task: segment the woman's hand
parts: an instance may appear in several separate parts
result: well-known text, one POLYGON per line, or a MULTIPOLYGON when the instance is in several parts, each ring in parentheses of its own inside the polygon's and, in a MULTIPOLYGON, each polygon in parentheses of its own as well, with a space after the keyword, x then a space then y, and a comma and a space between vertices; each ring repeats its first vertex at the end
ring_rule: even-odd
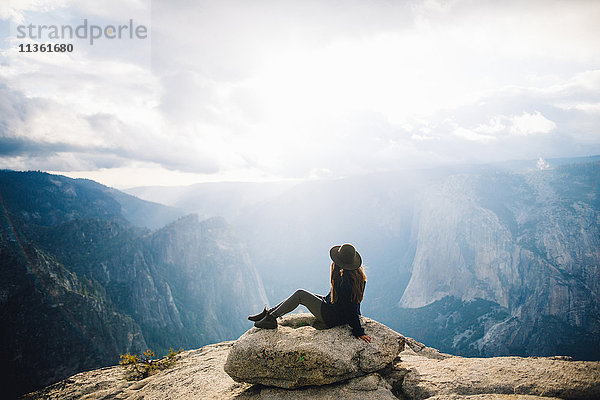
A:
POLYGON ((368 343, 371 343, 372 339, 371 337, 365 334, 365 335, 358 336, 358 339, 360 339, 368 343))

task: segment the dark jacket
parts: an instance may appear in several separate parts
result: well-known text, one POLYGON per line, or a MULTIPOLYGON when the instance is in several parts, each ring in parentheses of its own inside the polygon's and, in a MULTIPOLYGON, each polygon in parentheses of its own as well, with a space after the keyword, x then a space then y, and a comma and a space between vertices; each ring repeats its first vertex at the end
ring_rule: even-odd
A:
POLYGON ((324 321, 328 327, 332 327, 340 325, 347 324, 352 328, 352 333, 356 338, 365 334, 364 330, 361 325, 359 317, 360 315, 360 303, 352 303, 351 296, 352 291, 350 282, 342 277, 341 282, 336 289, 338 298, 335 304, 331 302, 331 291, 324 299, 325 303, 322 304, 321 311, 324 321))

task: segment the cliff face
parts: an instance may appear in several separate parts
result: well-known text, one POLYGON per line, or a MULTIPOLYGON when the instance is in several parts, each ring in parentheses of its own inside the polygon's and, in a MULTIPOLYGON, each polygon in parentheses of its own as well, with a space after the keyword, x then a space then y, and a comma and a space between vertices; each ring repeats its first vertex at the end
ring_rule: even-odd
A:
POLYGON ((24 391, 57 381, 76 372, 113 364, 120 353, 127 352, 138 353, 147 347, 139 325, 129 316, 118 311, 107 297, 102 287, 87 279, 81 279, 58 262, 54 256, 29 244, 21 244, 8 238, 3 231, 0 237, 0 305, 2 320, 0 350, 5 367, 2 379, 7 398, 24 391))
MULTIPOLYGON (((572 344, 578 347, 573 354, 580 357, 599 357, 598 350, 589 352, 589 348, 600 348, 597 334, 600 330, 600 301, 598 289, 600 282, 600 211, 597 188, 594 180, 600 172, 600 164, 594 163, 519 174, 500 172, 451 176, 425 193, 418 212, 417 243, 411 279, 399 303, 403 308, 419 308, 433 304, 448 296, 467 302, 477 299, 489 300, 508 312, 505 318, 494 320, 479 337, 474 337, 469 345, 483 354, 526 354, 530 351, 540 354, 555 354, 561 351, 556 337, 577 337, 572 344)), ((454 335, 469 335, 465 330, 454 335)))
POLYGON ((194 215, 182 218, 154 232, 131 223, 126 216, 152 213, 160 205, 137 202, 133 198, 114 200, 112 191, 97 184, 39 173, 18 173, 3 170, 0 174, 0 192, 3 210, 0 231, 0 314, 3 318, 0 350, 9 372, 1 381, 17 394, 61 379, 78 371, 115 364, 125 352, 140 353, 149 348, 162 355, 171 347, 195 348, 213 342, 236 337, 245 329, 242 323, 246 316, 266 303, 261 281, 248 259, 247 253, 222 219, 200 221, 194 215))
POLYGON ((246 250, 231 232, 225 222, 218 218, 199 222, 197 216, 193 215, 178 220, 155 232, 142 238, 139 247, 133 255, 132 264, 134 270, 143 271, 135 280, 136 284, 123 299, 131 313, 145 329, 146 334, 157 347, 165 350, 176 343, 180 346, 194 347, 226 338, 234 338, 244 330, 247 315, 262 307, 267 301, 261 281, 255 269, 250 263, 246 250))

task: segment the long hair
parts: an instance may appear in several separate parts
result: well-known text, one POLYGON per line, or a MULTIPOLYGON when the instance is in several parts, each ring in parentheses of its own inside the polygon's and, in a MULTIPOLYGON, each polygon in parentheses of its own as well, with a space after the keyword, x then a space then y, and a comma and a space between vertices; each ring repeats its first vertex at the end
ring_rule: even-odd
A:
POLYGON ((331 283, 331 300, 333 304, 338 300, 338 296, 336 288, 341 284, 342 276, 346 279, 349 279, 351 284, 351 302, 360 303, 363 298, 365 286, 367 279, 363 266, 361 266, 355 270, 343 270, 333 262, 331 265, 331 275, 330 279, 331 283))

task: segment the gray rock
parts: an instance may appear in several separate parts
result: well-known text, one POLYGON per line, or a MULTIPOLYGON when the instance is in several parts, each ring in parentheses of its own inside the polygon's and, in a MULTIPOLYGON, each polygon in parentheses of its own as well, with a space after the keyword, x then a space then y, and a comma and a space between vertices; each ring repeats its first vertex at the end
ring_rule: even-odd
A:
POLYGON ((402 391, 409 399, 431 399, 434 395, 438 399, 453 399, 461 396, 488 395, 492 398, 502 399, 501 395, 524 395, 570 399, 600 399, 600 362, 565 361, 560 359, 535 357, 526 358, 514 357, 478 358, 449 357, 439 360, 403 352, 401 356, 401 361, 398 365, 408 370, 402 384, 402 391))
POLYGON ((398 400, 391 391, 391 387, 378 373, 372 373, 367 375, 334 384, 322 386, 312 386, 300 388, 293 390, 271 387, 267 387, 259 388, 256 394, 252 394, 252 391, 246 391, 239 399, 273 400, 311 399, 345 400, 349 399, 356 400, 398 400))
POLYGON ((427 398, 427 400, 559 400, 559 398, 553 397, 548 397, 528 395, 495 394, 488 394, 470 395, 464 396, 454 394, 456 395, 445 395, 435 396, 427 398))
MULTIPOLYGON (((383 370, 329 385, 304 387, 292 390, 245 383, 237 383, 226 374, 223 367, 234 342, 224 342, 181 353, 172 367, 137 382, 124 381, 123 368, 117 366, 81 373, 34 393, 25 396, 25 400, 82 400, 103 399, 126 400, 177 400, 198 399, 249 400, 294 399, 367 400, 417 399, 440 400, 505 400, 596 399, 600 398, 600 363, 568 361, 546 358, 529 358, 507 357, 485 359, 454 357, 440 359, 416 355, 412 348, 408 348, 388 367, 383 370)), ((432 355, 426 350, 425 355, 432 355)))
POLYGON ((80 373, 37 392, 26 395, 23 400, 74 400, 89 399, 150 400, 224 399, 232 399, 243 394, 252 385, 235 383, 223 372, 223 365, 233 342, 223 342, 198 349, 184 352, 177 356, 177 360, 172 367, 139 381, 125 381, 123 368, 118 366, 80 373))
POLYGON ((124 400, 176 400, 199 399, 248 400, 295 399, 364 400, 393 400, 398 398, 392 394, 390 384, 376 373, 325 386, 300 388, 293 390, 234 382, 222 369, 233 342, 224 342, 185 352, 179 355, 175 364, 170 368, 137 382, 125 381, 122 367, 111 367, 80 373, 37 392, 26 395, 24 400, 56 400, 95 399, 106 398, 124 400))
POLYGON ((405 341, 405 346, 403 354, 409 354, 416 355, 428 358, 440 360, 454 356, 448 354, 442 353, 438 350, 434 348, 428 347, 412 338, 406 336, 405 341))
POLYGON ((275 330, 267 330, 252 328, 239 338, 232 347, 224 367, 225 371, 237 382, 257 383, 269 386, 275 386, 288 389, 311 385, 323 385, 365 375, 382 369, 392 362, 404 347, 404 337, 384 325, 362 316, 363 326, 367 334, 373 338, 373 343, 367 343, 352 336, 350 327, 345 325, 327 329, 318 329, 317 320, 310 314, 293 314, 280 318, 280 326, 275 330))

